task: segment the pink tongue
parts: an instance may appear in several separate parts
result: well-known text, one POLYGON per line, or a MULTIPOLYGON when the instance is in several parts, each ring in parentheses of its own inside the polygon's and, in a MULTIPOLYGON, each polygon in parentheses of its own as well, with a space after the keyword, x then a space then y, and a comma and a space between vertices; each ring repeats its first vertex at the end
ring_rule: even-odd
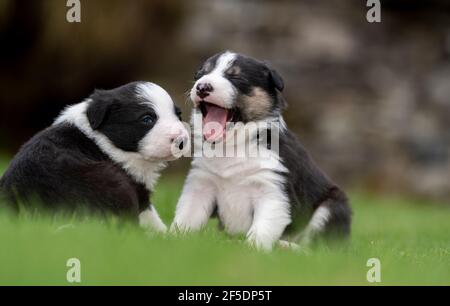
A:
POLYGON ((206 104, 207 115, 203 120, 203 135, 207 141, 215 141, 223 136, 225 132, 226 125, 228 112, 226 109, 210 104, 206 104))

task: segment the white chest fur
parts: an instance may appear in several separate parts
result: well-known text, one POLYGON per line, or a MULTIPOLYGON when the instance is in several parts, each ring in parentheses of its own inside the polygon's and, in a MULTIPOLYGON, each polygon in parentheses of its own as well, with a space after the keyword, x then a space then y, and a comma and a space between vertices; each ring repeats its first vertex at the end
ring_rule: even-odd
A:
MULTIPOLYGON (((291 221, 289 198, 284 189, 285 181, 283 173, 288 171, 281 162, 279 156, 275 151, 259 147, 258 150, 259 154, 237 155, 247 157, 205 157, 210 155, 194 158, 193 166, 188 176, 181 196, 178 203, 175 217, 172 227, 173 231, 179 230, 184 231, 198 230, 205 226, 213 211, 216 203, 219 217, 226 231, 231 234, 246 234, 249 242, 259 248, 271 249, 274 243, 280 239, 286 227, 291 221)), ((248 152, 256 153, 256 143, 251 143, 248 152)))
POLYGON ((204 172, 209 178, 210 183, 214 185, 215 195, 214 199, 217 206, 219 217, 227 232, 233 234, 248 233, 253 223, 255 210, 261 203, 269 199, 274 199, 273 205, 279 205, 278 209, 283 210, 287 209, 288 205, 285 193, 283 190, 283 182, 284 178, 279 173, 287 171, 275 155, 270 155, 270 157, 246 158, 203 158, 197 159, 192 163, 198 169, 204 172))

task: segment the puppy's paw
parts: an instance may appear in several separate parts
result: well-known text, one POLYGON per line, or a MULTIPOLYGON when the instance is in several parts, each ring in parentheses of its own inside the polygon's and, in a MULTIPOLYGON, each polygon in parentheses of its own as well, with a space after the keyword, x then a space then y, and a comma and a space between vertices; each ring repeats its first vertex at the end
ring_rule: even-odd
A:
POLYGON ((160 218, 159 216, 154 209, 147 209, 139 215, 139 223, 142 228, 154 231, 163 234, 167 233, 167 227, 160 218))
POLYGON ((290 250, 299 251, 301 249, 300 245, 299 245, 295 243, 284 240, 280 240, 278 243, 278 245, 281 249, 290 250))
POLYGON ((247 242, 251 247, 256 249, 260 251, 268 252, 272 251, 273 247, 273 243, 271 241, 263 239, 259 237, 255 234, 252 232, 250 232, 247 237, 247 242))

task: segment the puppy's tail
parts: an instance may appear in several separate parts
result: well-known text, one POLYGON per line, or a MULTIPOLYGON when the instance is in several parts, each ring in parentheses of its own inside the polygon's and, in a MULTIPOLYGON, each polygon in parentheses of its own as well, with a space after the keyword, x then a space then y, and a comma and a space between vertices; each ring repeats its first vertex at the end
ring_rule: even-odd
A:
POLYGON ((333 187, 328 194, 328 195, 316 208, 307 226, 304 231, 295 237, 295 241, 299 243, 302 246, 307 246, 318 239, 324 238, 328 241, 346 240, 350 237, 352 212, 345 194, 338 187, 333 187))

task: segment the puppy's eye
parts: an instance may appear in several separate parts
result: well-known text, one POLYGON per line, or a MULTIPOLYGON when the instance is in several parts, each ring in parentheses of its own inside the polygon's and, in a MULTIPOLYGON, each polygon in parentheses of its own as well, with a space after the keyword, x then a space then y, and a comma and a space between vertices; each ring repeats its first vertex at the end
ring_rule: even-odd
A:
POLYGON ((194 76, 194 80, 196 81, 199 80, 202 75, 203 74, 201 70, 200 70, 196 72, 194 76))
POLYGON ((234 66, 230 68, 226 71, 226 73, 229 77, 233 77, 238 78, 240 75, 241 70, 240 67, 236 66, 234 66))
POLYGON ((148 115, 147 115, 143 117, 142 116, 141 122, 147 125, 153 124, 154 122, 154 118, 152 116, 148 115))
POLYGON ((195 73, 194 78, 196 80, 200 79, 202 76, 210 72, 212 68, 212 64, 209 62, 203 65, 203 66, 199 68, 197 72, 195 73))
POLYGON ((182 118, 182 114, 181 110, 177 109, 176 111, 176 115, 179 119, 181 122, 182 118))

